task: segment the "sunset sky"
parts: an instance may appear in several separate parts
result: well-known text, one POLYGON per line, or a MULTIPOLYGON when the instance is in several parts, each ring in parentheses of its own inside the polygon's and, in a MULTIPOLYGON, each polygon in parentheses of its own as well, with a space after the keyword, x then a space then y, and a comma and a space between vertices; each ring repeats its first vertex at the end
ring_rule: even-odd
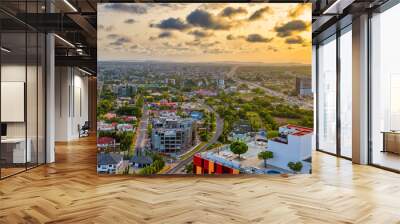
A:
POLYGON ((207 62, 224 61, 278 63, 298 63, 311 64, 311 4, 251 3, 200 3, 108 3, 98 5, 98 60, 152 60, 190 62, 207 62))

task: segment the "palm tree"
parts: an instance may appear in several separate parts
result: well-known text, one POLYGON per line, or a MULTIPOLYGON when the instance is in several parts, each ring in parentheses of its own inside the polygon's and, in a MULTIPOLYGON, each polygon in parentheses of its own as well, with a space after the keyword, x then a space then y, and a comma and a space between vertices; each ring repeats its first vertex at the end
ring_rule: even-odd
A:
POLYGON ((258 154, 258 157, 261 161, 261 159, 264 160, 264 167, 267 168, 267 161, 268 159, 272 159, 273 157, 273 152, 271 151, 263 151, 258 154))

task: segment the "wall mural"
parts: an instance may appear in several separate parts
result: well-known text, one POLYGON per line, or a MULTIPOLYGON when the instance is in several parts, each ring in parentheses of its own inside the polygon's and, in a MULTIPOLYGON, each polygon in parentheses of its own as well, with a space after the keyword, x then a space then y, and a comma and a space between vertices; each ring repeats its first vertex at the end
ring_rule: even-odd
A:
POLYGON ((107 3, 98 5, 98 48, 97 173, 102 174, 149 175, 158 174, 282 174, 311 173, 311 153, 313 145, 313 87, 311 77, 311 4, 243 3, 107 3))

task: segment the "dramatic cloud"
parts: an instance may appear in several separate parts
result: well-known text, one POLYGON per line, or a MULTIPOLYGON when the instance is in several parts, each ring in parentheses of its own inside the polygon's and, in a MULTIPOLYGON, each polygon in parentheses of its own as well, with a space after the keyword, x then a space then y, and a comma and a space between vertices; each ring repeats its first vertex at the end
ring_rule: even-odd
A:
POLYGON ((273 38, 267 38, 262 36, 258 34, 252 34, 248 35, 245 39, 247 42, 258 43, 262 42, 265 43, 272 41, 273 38))
POLYGON ((119 35, 117 34, 111 34, 107 35, 107 38, 111 39, 115 39, 119 37, 119 35))
POLYGON ((196 39, 196 40, 188 42, 186 42, 184 43, 188 46, 199 46, 201 43, 202 42, 198 39, 196 39))
POLYGON ((231 34, 230 34, 226 36, 226 39, 229 40, 233 40, 236 38, 231 34))
POLYGON ((275 26, 274 30, 277 32, 277 36, 282 37, 287 37, 292 35, 292 33, 300 32, 305 31, 308 29, 309 26, 310 25, 305 22, 301 20, 294 20, 287 23, 275 26))
POLYGON ((273 13, 272 9, 268 6, 265 6, 267 7, 264 7, 254 12, 249 18, 250 21, 254 21, 256 20, 263 19, 265 14, 271 14, 273 13))
POLYGON ((169 18, 165 20, 163 20, 158 24, 153 24, 149 25, 152 27, 156 27, 162 29, 179 30, 185 30, 191 27, 187 24, 185 22, 178 18, 169 18))
POLYGON ((207 43, 200 44, 201 47, 206 48, 207 48, 220 44, 220 42, 218 41, 213 41, 215 42, 207 43))
POLYGON ((158 38, 169 38, 173 37, 173 34, 171 32, 167 31, 163 32, 161 32, 158 36, 158 38))
POLYGON ((128 43, 131 43, 131 39, 127 37, 118 37, 115 41, 111 42, 110 45, 115 46, 121 46, 128 43))
POLYGON ((208 54, 219 54, 230 53, 233 51, 229 51, 224 49, 220 49, 216 48, 217 49, 207 49, 203 50, 203 53, 208 54))
POLYGON ((114 28, 114 26, 110 25, 111 26, 98 25, 98 29, 100 30, 104 30, 108 32, 113 30, 114 28))
POLYGON ((288 12, 288 16, 292 18, 296 18, 302 14, 305 10, 309 9, 309 8, 308 4, 299 4, 297 5, 292 9, 288 12))
POLYGON ((167 42, 162 43, 163 46, 169 49, 177 51, 186 51, 190 50, 190 48, 184 47, 183 48, 181 44, 179 44, 173 45, 167 42))
POLYGON ((206 3, 202 4, 199 8, 205 10, 215 10, 220 9, 226 6, 227 5, 229 4, 226 3, 206 3))
POLYGON ((222 42, 217 41, 205 43, 206 42, 201 41, 198 39, 196 39, 196 40, 188 42, 186 42, 184 43, 188 46, 197 46, 201 48, 208 48, 219 44, 222 42))
POLYGON ((154 7, 156 6, 168 8, 175 10, 181 9, 185 7, 188 4, 186 3, 156 3, 158 4, 151 3, 147 3, 148 7, 154 7))
POLYGON ((136 22, 134 19, 128 19, 123 22, 127 24, 132 24, 136 22))
POLYGON ((237 7, 239 8, 229 7, 231 6, 227 7, 221 11, 219 15, 223 17, 227 17, 231 18, 241 14, 246 15, 248 13, 246 9, 242 7, 237 7))
POLYGON ((305 43, 305 39, 300 36, 296 36, 294 37, 290 37, 285 39, 285 43, 290 44, 303 44, 305 43))
POLYGON ((203 31, 199 30, 196 30, 189 32, 189 34, 194 36, 196 39, 205 38, 212 36, 213 36, 213 33, 211 32, 203 31))
POLYGON ((188 15, 186 19, 188 23, 194 26, 201 27, 206 29, 221 30, 228 30, 238 24, 233 21, 228 21, 224 19, 218 17, 206 11, 200 9, 196 9, 196 10, 192 12, 188 15))
POLYGON ((268 48, 267 49, 271 51, 277 52, 279 50, 277 48, 272 46, 268 46, 268 48))
POLYGON ((137 4, 125 4, 113 3, 109 3, 105 5, 105 8, 111 10, 123 12, 125 12, 137 14, 143 14, 147 13, 147 9, 145 6, 137 4))

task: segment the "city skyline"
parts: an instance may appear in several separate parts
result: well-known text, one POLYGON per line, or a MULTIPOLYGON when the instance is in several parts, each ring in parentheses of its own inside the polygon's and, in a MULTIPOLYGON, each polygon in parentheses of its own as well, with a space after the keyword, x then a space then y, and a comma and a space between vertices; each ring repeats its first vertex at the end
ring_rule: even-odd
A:
POLYGON ((98 61, 154 61, 177 62, 208 62, 286 64, 311 64, 311 34, 310 30, 311 18, 311 4, 290 3, 286 4, 248 3, 232 4, 222 3, 200 4, 189 3, 185 4, 177 3, 110 3, 99 5, 98 28, 98 61))

